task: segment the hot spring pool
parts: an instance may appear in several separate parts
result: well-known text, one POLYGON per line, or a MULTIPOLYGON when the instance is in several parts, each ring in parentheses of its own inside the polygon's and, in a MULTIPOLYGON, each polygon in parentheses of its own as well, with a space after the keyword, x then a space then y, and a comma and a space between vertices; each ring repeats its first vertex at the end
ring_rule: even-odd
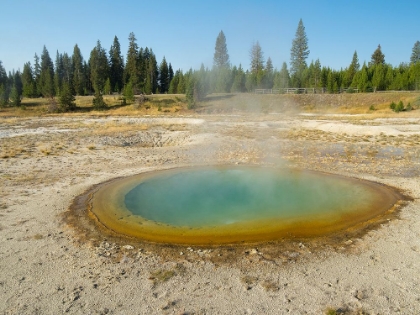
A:
POLYGON ((397 193, 391 189, 377 183, 310 171, 256 167, 203 167, 195 168, 173 169, 141 174, 113 181, 100 187, 94 194, 91 201, 91 211, 102 224, 116 233, 149 241, 179 244, 219 244, 276 240, 285 238, 321 236, 352 227, 369 220, 385 212, 393 207, 398 199, 397 193))

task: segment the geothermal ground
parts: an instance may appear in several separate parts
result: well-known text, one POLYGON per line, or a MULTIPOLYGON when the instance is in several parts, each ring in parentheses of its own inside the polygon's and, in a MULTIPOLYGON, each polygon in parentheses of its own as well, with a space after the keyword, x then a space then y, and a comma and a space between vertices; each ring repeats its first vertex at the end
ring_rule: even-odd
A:
POLYGON ((420 117, 413 115, 394 115, 381 119, 373 115, 338 115, 265 113, 261 115, 237 112, 233 114, 196 114, 192 116, 152 117, 51 116, 32 118, 1 118, 0 133, 0 218, 0 314, 325 314, 329 311, 344 314, 420 314, 420 117), (412 199, 391 217, 363 233, 345 234, 333 239, 308 240, 300 239, 274 244, 251 244, 239 246, 205 247, 154 245, 112 235, 93 224, 83 213, 83 207, 69 209, 74 199, 96 184, 118 177, 166 168, 215 164, 237 164, 303 168, 370 180, 395 187, 412 199))

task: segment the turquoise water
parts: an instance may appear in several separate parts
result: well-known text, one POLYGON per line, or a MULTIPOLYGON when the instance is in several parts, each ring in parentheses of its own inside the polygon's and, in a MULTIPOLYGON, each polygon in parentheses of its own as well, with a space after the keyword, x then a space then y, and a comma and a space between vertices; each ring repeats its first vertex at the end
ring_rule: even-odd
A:
POLYGON ((208 227, 270 219, 277 221, 323 215, 343 215, 371 202, 371 194, 366 187, 340 177, 324 175, 310 172, 247 167, 249 168, 226 168, 192 169, 164 172, 141 182, 126 194, 124 200, 126 208, 135 215, 141 216, 145 219, 173 226, 192 227, 208 227))

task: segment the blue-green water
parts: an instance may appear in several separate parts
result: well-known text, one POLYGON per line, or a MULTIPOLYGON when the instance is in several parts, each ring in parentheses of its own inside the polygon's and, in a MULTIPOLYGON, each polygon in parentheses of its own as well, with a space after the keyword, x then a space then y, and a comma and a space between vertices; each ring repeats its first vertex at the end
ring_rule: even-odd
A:
POLYGON ((193 227, 219 226, 229 224, 271 219, 277 221, 323 215, 343 215, 371 202, 372 194, 366 187, 340 177, 328 176, 317 173, 286 170, 275 170, 267 168, 249 168, 219 168, 178 170, 177 172, 164 172, 141 182, 126 194, 124 200, 126 208, 131 212, 145 219, 174 226, 193 227))

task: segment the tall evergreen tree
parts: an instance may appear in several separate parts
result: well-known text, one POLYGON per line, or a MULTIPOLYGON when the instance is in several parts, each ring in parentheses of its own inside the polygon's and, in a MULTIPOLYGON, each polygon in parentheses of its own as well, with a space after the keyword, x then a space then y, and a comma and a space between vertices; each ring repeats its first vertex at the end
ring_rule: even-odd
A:
POLYGON ((76 43, 73 50, 73 54, 71 59, 72 63, 72 72, 73 74, 72 85, 76 95, 84 95, 84 91, 86 87, 86 75, 84 67, 84 63, 82 55, 80 50, 77 44, 76 43))
POLYGON ((173 94, 177 94, 178 92, 178 87, 180 79, 180 77, 182 74, 181 70, 177 70, 173 76, 173 77, 170 82, 169 89, 168 93, 173 94))
POLYGON ((17 92, 20 98, 22 96, 23 90, 22 75, 19 70, 15 72, 13 70, 13 79, 11 83, 10 81, 10 85, 16 87, 17 92))
POLYGON ((385 63, 385 56, 382 52, 381 47, 381 45, 378 45, 377 49, 374 52, 371 57, 371 61, 369 65, 370 66, 372 66, 380 64, 384 65, 385 63))
POLYGON ((274 80, 274 88, 277 89, 284 89, 289 87, 290 76, 288 71, 286 62, 283 62, 280 72, 276 73, 274 80))
POLYGON ((159 89, 160 93, 167 93, 169 88, 169 70, 167 62, 165 57, 163 57, 163 59, 160 65, 159 70, 159 89))
POLYGON ((139 51, 135 35, 132 31, 129 35, 129 45, 127 53, 126 63, 124 71, 124 81, 126 85, 130 81, 132 82, 133 90, 136 90, 140 88, 139 81, 139 51))
POLYGON ((40 66, 41 70, 40 77, 40 83, 42 95, 45 97, 54 97, 55 93, 54 84, 54 67, 53 62, 46 47, 44 45, 42 54, 41 55, 41 62, 40 66))
POLYGON ((257 41, 252 47, 250 51, 251 65, 251 73, 256 74, 264 69, 264 62, 265 62, 262 49, 258 41, 257 41))
POLYGON ((232 72, 234 73, 233 82, 231 88, 231 92, 235 93, 236 92, 245 92, 245 85, 246 79, 244 70, 242 68, 241 63, 237 69, 236 66, 235 66, 232 72))
POLYGON ((23 68, 22 77, 23 90, 22 95, 25 97, 31 98, 32 97, 36 97, 36 87, 33 73, 32 68, 30 62, 26 62, 28 63, 25 63, 23 68))
POLYGON ((107 55, 105 49, 101 45, 99 39, 95 48, 91 52, 89 61, 90 73, 90 78, 95 94, 99 94, 103 93, 104 87, 107 80, 109 76, 109 67, 107 55))
POLYGON ((69 55, 65 52, 62 55, 62 84, 66 83, 70 86, 69 87, 72 92, 74 91, 73 84, 73 69, 72 60, 69 55))
POLYGON ((5 69, 2 64, 2 62, 0 59, 0 107, 6 106, 8 104, 9 98, 9 84, 7 74, 5 69))
POLYGON ((301 81, 300 77, 307 66, 306 60, 309 55, 310 51, 308 47, 308 41, 302 19, 300 19, 296 32, 295 37, 292 43, 291 52, 290 69, 291 75, 297 77, 298 81, 297 80, 298 85, 301 81))
POLYGON ((215 49, 213 60, 213 63, 214 67, 218 69, 223 68, 229 68, 230 66, 229 56, 227 48, 226 39, 225 35, 224 35, 223 31, 220 31, 216 40, 215 49))
POLYGON ((75 109, 76 109, 75 98, 73 95, 70 84, 66 79, 62 84, 62 87, 59 99, 60 110, 64 112, 71 111, 75 109))
POLYGON ((118 92, 122 89, 123 85, 124 63, 123 57, 121 53, 120 43, 116 35, 114 40, 109 52, 110 60, 110 82, 112 91, 118 92))
POLYGON ((169 63, 168 68, 168 73, 169 87, 174 77, 174 73, 171 63, 169 63))
POLYGON ((416 42, 413 47, 412 52, 410 59, 410 63, 413 64, 420 62, 420 41, 416 41, 416 42))
POLYGON ((264 74, 264 64, 265 62, 262 49, 258 41, 251 47, 250 54, 251 62, 250 67, 251 65, 250 75, 246 83, 248 91, 252 91, 253 89, 258 87, 262 87, 262 85, 264 74))
POLYGON ((349 87, 352 83, 353 79, 356 74, 360 69, 360 66, 357 53, 355 50, 350 66, 347 70, 345 81, 346 88, 347 87, 349 87))
POLYGON ((145 91, 146 94, 156 93, 158 86, 158 82, 159 72, 158 68, 155 54, 154 54, 152 49, 149 50, 146 46, 144 58, 147 62, 146 76, 145 91))
POLYGON ((265 88, 270 89, 273 87, 274 82, 274 69, 272 61, 270 57, 268 57, 265 68, 264 77, 264 84, 263 84, 265 88))
POLYGON ((37 95, 38 96, 42 95, 41 90, 41 81, 40 79, 41 75, 41 71, 40 60, 39 56, 35 53, 34 58, 34 73, 33 71, 34 76, 35 86, 35 92, 37 95))
POLYGON ((54 82, 55 90, 58 95, 60 94, 63 78, 64 69, 63 62, 63 57, 57 50, 56 55, 55 67, 54 78, 54 82))

